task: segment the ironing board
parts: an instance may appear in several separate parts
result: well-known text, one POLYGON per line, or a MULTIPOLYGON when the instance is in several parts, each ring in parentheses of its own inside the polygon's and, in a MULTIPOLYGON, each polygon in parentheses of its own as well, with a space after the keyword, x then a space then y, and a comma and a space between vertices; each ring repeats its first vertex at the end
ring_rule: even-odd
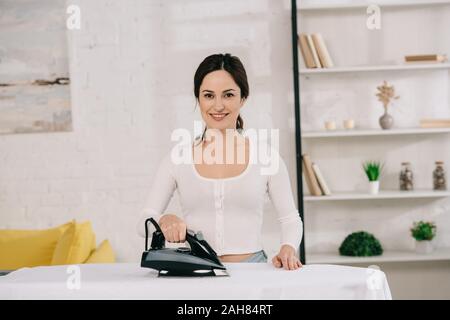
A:
POLYGON ((115 264, 85 264, 79 265, 24 268, 0 277, 0 299, 149 299, 180 300, 189 299, 216 300, 281 299, 285 300, 304 299, 392 299, 385 274, 379 270, 347 266, 329 265, 306 265, 294 272, 275 268, 269 263, 225 263, 230 277, 174 278, 158 277, 156 271, 139 267, 139 263, 117 263, 115 264))

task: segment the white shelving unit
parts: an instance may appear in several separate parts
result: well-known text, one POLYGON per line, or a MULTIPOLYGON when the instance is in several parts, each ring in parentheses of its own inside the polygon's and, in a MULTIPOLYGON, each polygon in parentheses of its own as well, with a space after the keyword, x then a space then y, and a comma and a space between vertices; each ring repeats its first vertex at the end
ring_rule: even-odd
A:
POLYGON ((446 4, 450 3, 450 1, 446 0, 411 0, 407 1, 391 0, 393 1, 385 0, 380 0, 375 2, 361 1, 343 1, 342 3, 338 3, 330 1, 322 1, 322 2, 311 0, 303 0, 298 9, 300 11, 314 11, 319 10, 342 9, 354 9, 365 8, 372 4, 376 4, 382 8, 387 7, 407 7, 422 6, 439 5, 446 4))
POLYGON ((331 195, 325 196, 304 196, 304 201, 328 201, 351 200, 366 200, 389 199, 400 199, 423 198, 435 198, 450 197, 450 191, 419 190, 409 191, 387 190, 381 190, 378 194, 374 195, 368 193, 362 192, 335 192, 331 195))
POLYGON ((403 128, 401 129, 393 129, 389 130, 375 129, 353 129, 345 130, 323 131, 306 131, 302 132, 302 138, 328 138, 351 137, 376 136, 406 135, 420 135, 433 134, 450 133, 450 128, 403 128))
POLYGON ((408 251, 404 250, 393 251, 385 251, 381 256, 363 257, 353 257, 341 256, 337 253, 308 254, 308 264, 369 264, 367 265, 386 262, 404 262, 427 261, 437 261, 450 260, 450 248, 436 248, 431 254, 420 254, 416 253, 412 250, 408 251))
POLYGON ((357 66, 343 67, 321 68, 301 68, 299 72, 301 76, 302 75, 328 74, 331 73, 341 73, 364 72, 373 72, 396 71, 421 70, 446 69, 450 69, 450 63, 411 63, 409 64, 388 65, 372 66, 357 66))
MULTIPOLYGON (((321 78, 314 80, 316 76, 332 77, 338 81, 349 78, 338 76, 349 74, 363 80, 366 74, 372 78, 391 73, 408 77, 422 76, 423 71, 439 72, 439 75, 450 70, 450 63, 402 63, 400 64, 337 66, 330 68, 321 68, 315 69, 301 68, 297 71, 301 82, 311 80, 316 85, 320 85, 321 78)), ((338 252, 320 253, 306 250, 306 263, 341 264, 374 264, 384 262, 405 262, 450 260, 450 248, 439 248, 430 254, 418 254, 411 250, 385 250, 381 256, 369 257, 350 257, 340 256, 338 252)), ((368 1, 318 1, 304 0, 299 2, 297 13, 303 17, 300 21, 304 21, 311 17, 315 24, 304 23, 305 27, 312 30, 298 30, 298 32, 321 32, 319 23, 327 27, 330 34, 339 37, 342 31, 334 33, 325 17, 333 18, 335 13, 340 17, 348 14, 353 17, 357 11, 364 15, 368 6, 372 4, 368 1)), ((383 142, 391 136, 400 136, 442 135, 450 133, 450 128, 427 128, 413 127, 387 130, 363 128, 355 128, 350 130, 316 131, 301 131, 302 142, 313 143, 315 139, 329 139, 331 143, 352 137, 374 137, 369 143, 377 144, 383 142)), ((312 208, 319 209, 321 204, 331 201, 343 201, 339 205, 348 206, 347 201, 367 201, 373 205, 372 201, 383 200, 422 199, 439 200, 450 196, 450 191, 421 190, 411 191, 389 190, 381 190, 378 194, 374 195, 364 192, 339 192, 331 190, 332 196, 316 196, 304 195, 302 200, 312 208)), ((414 8, 414 14, 418 10, 432 8, 439 11, 442 5, 450 5, 450 0, 379 0, 376 4, 386 12, 388 8, 393 8, 393 12, 399 12, 404 9, 414 8)), ((341 41, 347 50, 351 43, 347 38, 341 41)), ((398 60, 399 56, 384 57, 384 61, 398 60)), ((310 98, 312 94, 312 88, 307 89, 310 98)), ((305 220, 308 220, 308 210, 305 210, 305 220)), ((408 205, 409 201, 403 201, 402 205, 408 205)), ((330 90, 330 81, 325 89, 330 90)), ((361 204, 357 204, 357 208, 361 208, 361 204)), ((298 59, 303 59, 300 54, 298 59)), ((308 149, 302 152, 308 153, 308 149)), ((386 202, 387 206, 392 202, 386 202)), ((305 191, 307 186, 303 185, 305 191)), ((322 147, 326 146, 321 143, 322 147)))

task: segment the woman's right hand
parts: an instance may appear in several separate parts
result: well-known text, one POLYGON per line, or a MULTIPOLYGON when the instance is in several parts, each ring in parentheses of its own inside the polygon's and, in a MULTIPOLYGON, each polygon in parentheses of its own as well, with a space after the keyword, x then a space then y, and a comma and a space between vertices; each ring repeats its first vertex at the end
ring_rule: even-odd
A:
POLYGON ((186 234, 186 230, 187 228, 185 222, 177 216, 172 214, 167 214, 162 217, 159 221, 159 225, 163 234, 165 238, 168 242, 177 242, 175 243, 185 242, 186 234))

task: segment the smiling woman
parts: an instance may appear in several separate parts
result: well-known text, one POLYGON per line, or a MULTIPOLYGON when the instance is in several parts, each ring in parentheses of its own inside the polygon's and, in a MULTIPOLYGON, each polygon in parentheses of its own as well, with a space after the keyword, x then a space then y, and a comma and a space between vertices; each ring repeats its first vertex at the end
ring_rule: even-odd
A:
POLYGON ((246 72, 239 58, 228 54, 215 54, 205 58, 200 64, 194 76, 194 94, 200 106, 201 115, 205 123, 205 130, 197 141, 181 146, 181 150, 172 150, 174 154, 187 154, 191 160, 195 158, 194 163, 175 165, 170 153, 163 158, 157 172, 147 205, 142 214, 139 225, 145 226, 144 222, 148 217, 152 217, 159 222, 166 241, 177 243, 185 241, 187 228, 202 232, 204 238, 212 247, 222 262, 267 262, 267 256, 262 247, 261 231, 265 197, 269 196, 275 206, 281 228, 281 247, 279 252, 272 260, 274 267, 292 270, 298 269, 301 265, 296 252, 302 237, 302 222, 294 203, 287 169, 277 150, 273 150, 273 162, 279 164, 274 172, 264 174, 262 168, 264 164, 252 161, 255 157, 257 142, 243 131, 244 123, 239 113, 249 94, 249 88, 246 72), (176 189, 178 193, 182 209, 181 216, 169 213, 163 213, 176 189), (220 161, 209 161, 204 159, 212 159, 220 161), (197 162, 197 155, 201 156, 197 162))
POLYGON ((249 94, 249 87, 246 72, 239 58, 226 54, 216 54, 205 58, 196 71, 194 78, 194 94, 199 103, 203 119, 205 120, 206 125, 201 140, 204 140, 205 134, 208 128, 213 128, 221 130, 229 129, 241 131, 244 124, 239 112, 243 106, 249 94))

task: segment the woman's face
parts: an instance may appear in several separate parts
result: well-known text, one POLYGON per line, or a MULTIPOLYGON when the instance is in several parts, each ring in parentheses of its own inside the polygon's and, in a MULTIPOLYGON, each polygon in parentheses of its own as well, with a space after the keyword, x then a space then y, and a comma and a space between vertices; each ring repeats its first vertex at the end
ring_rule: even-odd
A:
POLYGON ((232 77, 226 70, 218 70, 210 73, 205 76, 200 87, 199 98, 199 103, 202 117, 206 124, 207 128, 218 129, 222 130, 229 129, 236 129, 236 123, 240 110, 244 103, 245 99, 241 99, 241 90, 232 77))

